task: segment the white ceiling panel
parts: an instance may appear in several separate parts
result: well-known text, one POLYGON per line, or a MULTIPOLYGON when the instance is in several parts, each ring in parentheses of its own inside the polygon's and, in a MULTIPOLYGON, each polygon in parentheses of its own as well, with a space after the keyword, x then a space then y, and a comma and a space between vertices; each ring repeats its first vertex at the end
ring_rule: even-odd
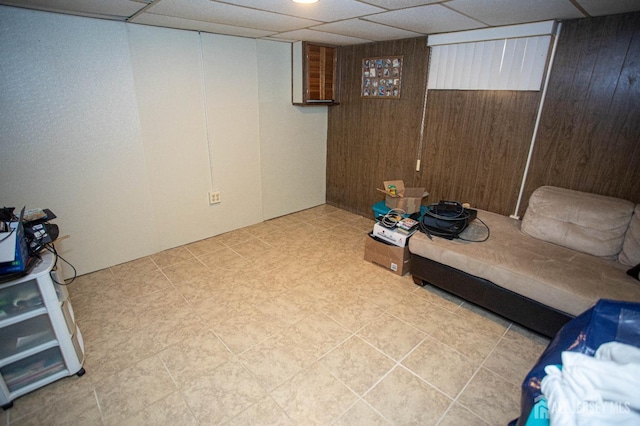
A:
POLYGON ((353 37, 378 41, 420 37, 422 34, 409 31, 360 19, 352 19, 343 21, 319 25, 312 29, 336 34, 340 34, 353 37))
MULTIPOLYGON (((569 0, 546 0, 542 1, 528 0, 453 0, 446 3, 446 6, 493 26, 532 22, 553 19, 571 19, 585 17, 569 0), (513 7, 515 3, 519 7, 513 7)), ((618 0, 603 0, 606 1, 614 2, 618 0)))
POLYGON ((435 4, 399 10, 366 17, 366 19, 376 22, 420 33, 427 34, 458 31, 486 27, 483 23, 472 19, 438 4, 435 4))
POLYGON ((291 41, 304 40, 343 45, 406 38, 475 29, 550 20, 562 20, 640 11, 640 0, 320 0, 314 4, 297 4, 289 0, 0 0, 0 5, 5 5, 142 24, 246 37, 291 41))
POLYGON ((608 1, 600 0, 578 0, 578 3, 592 16, 599 16, 613 14, 632 12, 640 10, 640 0, 606 0, 608 1))
POLYGON ((401 9, 412 7, 419 6, 436 3, 440 3, 449 0, 362 0, 370 4, 385 8, 390 10, 401 9))
POLYGON ((205 0, 163 0, 153 4, 147 11, 151 13, 207 22, 265 30, 276 31, 288 31, 307 27, 320 22, 242 7, 205 0))
POLYGON ((228 25, 196 21, 186 19, 148 13, 143 13, 130 22, 148 25, 171 28, 207 32, 217 34, 221 34, 251 38, 262 38, 274 34, 273 31, 258 30, 250 28, 229 26, 228 25))
POLYGON ((111 0, 107 1, 101 0, 7 0, 0 3, 13 6, 71 14, 97 17, 101 16, 114 19, 124 20, 146 6, 146 3, 128 0, 111 0))
POLYGON ((311 4, 303 4, 295 3, 290 0, 273 0, 269 1, 261 0, 219 0, 225 3, 248 7, 256 9, 261 9, 282 14, 327 22, 346 19, 376 13, 384 12, 386 10, 373 6, 369 5, 353 0, 324 0, 311 4))
POLYGON ((274 39, 294 41, 297 40, 301 40, 332 45, 350 45, 368 43, 374 41, 369 39, 362 39, 340 35, 306 29, 282 33, 281 33, 273 37, 274 39))

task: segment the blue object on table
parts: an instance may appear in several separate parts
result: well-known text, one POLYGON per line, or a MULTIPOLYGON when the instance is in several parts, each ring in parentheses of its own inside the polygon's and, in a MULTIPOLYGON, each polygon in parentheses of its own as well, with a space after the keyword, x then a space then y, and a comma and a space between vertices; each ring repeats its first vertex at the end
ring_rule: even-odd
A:
MULTIPOLYGON (((374 219, 379 220, 381 216, 386 215, 391 209, 387 207, 384 200, 376 203, 372 206, 374 217, 374 219)), ((420 206, 420 218, 424 215, 426 211, 426 206, 420 206)), ((402 217, 406 218, 412 215, 411 214, 403 214, 402 217)))
POLYGON ((562 365, 561 355, 563 351, 577 352, 592 356, 602 344, 613 341, 630 345, 640 348, 640 303, 626 302, 601 299, 593 307, 567 323, 558 333, 550 343, 522 383, 521 410, 520 417, 508 424, 512 426, 540 426, 549 425, 549 412, 545 399, 540 390, 542 378, 547 374, 543 369, 548 365, 562 365))

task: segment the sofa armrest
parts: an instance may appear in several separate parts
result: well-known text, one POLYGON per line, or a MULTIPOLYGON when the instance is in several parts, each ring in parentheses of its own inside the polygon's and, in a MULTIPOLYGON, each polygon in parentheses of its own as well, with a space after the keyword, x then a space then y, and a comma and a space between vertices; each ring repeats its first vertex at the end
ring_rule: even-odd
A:
POLYGON ((615 260, 622 249, 623 242, 634 210, 634 204, 628 201, 611 197, 548 186, 542 186, 534 191, 530 198, 521 226, 522 231, 532 237, 584 253, 615 260))
POLYGON ((629 227, 625 235, 622 250, 618 258, 621 263, 628 266, 634 266, 640 264, 640 204, 635 206, 635 209, 629 227))

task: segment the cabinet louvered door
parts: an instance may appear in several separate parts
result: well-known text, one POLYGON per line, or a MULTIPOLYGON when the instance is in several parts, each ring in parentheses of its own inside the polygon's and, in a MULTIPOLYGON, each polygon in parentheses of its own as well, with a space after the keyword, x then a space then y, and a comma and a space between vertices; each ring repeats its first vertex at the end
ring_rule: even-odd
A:
POLYGON ((297 42, 292 45, 292 101, 294 105, 306 106, 313 105, 334 105, 338 103, 339 92, 338 88, 337 47, 303 42, 297 42))

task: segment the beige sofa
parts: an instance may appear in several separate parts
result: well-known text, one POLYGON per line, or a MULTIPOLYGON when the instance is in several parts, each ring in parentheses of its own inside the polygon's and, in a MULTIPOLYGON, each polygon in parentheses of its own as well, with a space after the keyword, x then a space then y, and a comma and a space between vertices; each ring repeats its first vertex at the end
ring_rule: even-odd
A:
MULTIPOLYGON (((640 282, 625 272, 640 262, 640 206, 624 200, 548 186, 534 190, 522 221, 480 210, 477 215, 490 228, 490 238, 485 242, 468 242, 460 239, 448 240, 435 237, 431 240, 425 233, 417 233, 410 239, 409 248, 412 255, 411 272, 417 284, 431 283, 472 301, 544 334, 553 335, 566 321, 591 307, 601 298, 640 302, 640 282)), ((477 219, 463 232, 462 237, 471 240, 477 240, 487 233, 484 227, 477 219)))

